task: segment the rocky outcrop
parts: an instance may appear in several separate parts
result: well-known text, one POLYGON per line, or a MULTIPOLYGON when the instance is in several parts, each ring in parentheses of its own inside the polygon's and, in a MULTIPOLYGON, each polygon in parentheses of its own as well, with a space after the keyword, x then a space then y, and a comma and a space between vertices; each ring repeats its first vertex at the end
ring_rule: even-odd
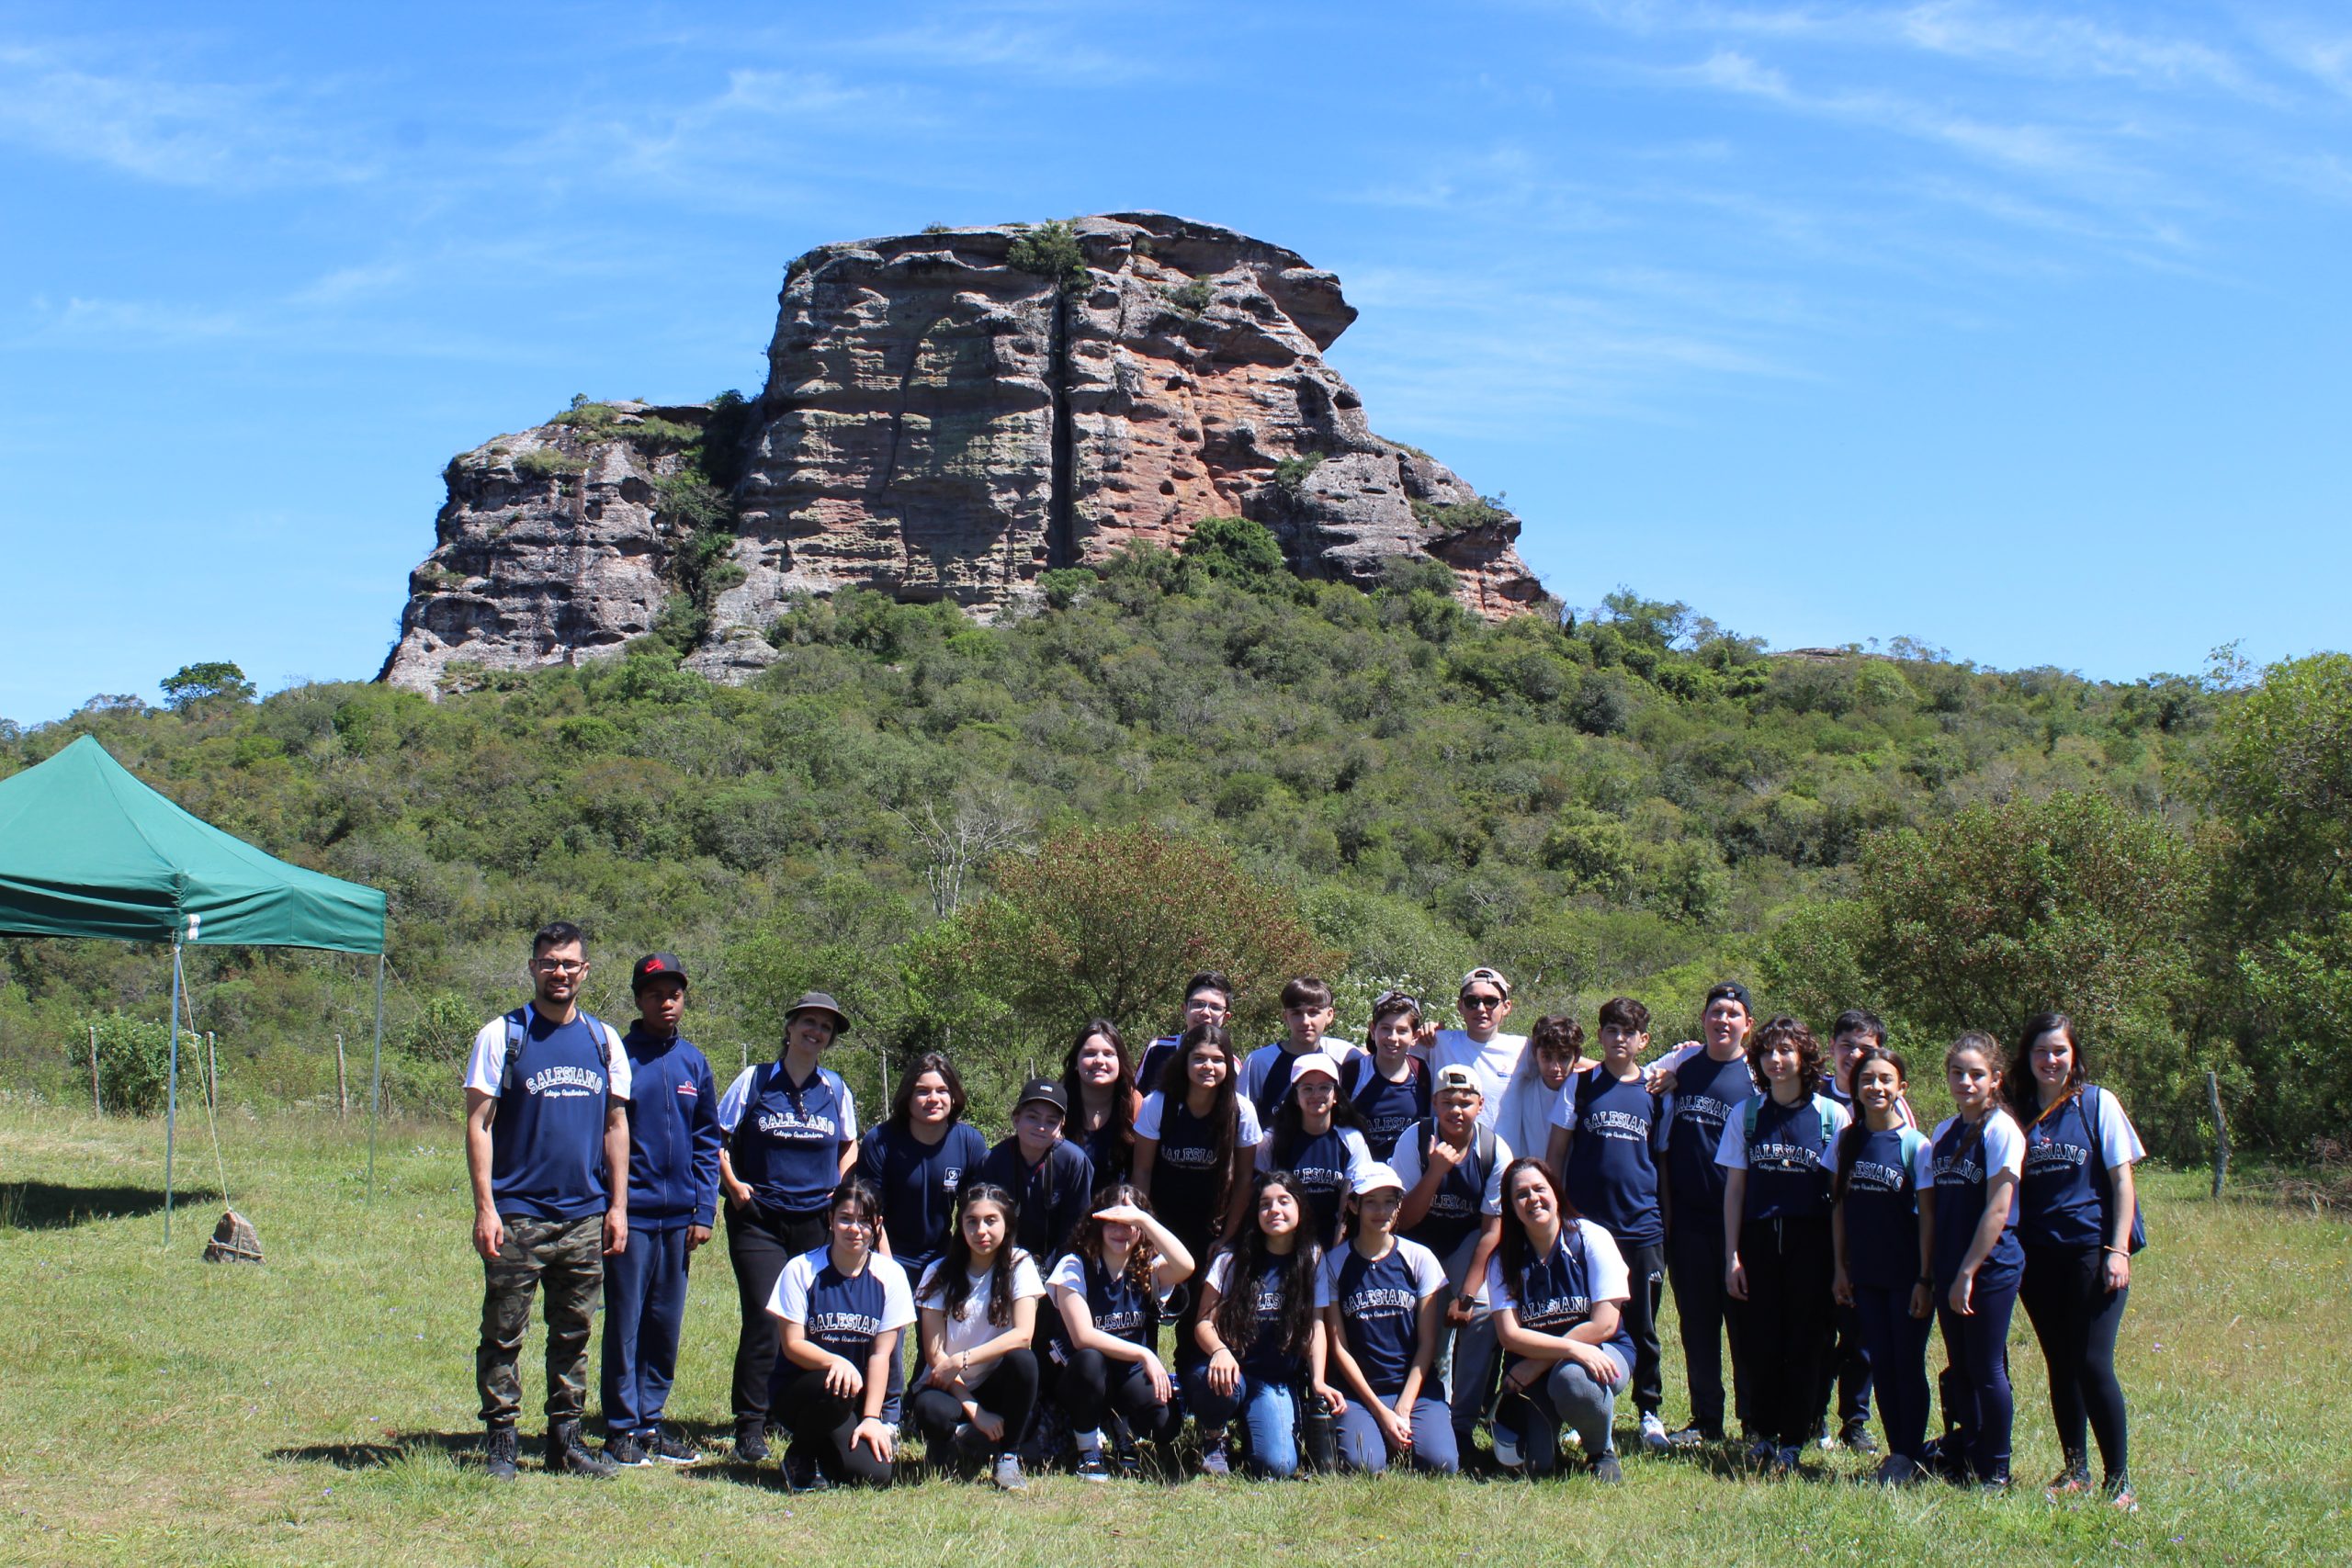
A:
MULTIPOLYGON (((949 600, 986 615, 1035 596, 1041 571, 1099 561, 1135 541, 1178 547, 1204 519, 1238 514, 1266 523, 1302 575, 1371 583, 1391 558, 1426 554, 1453 568, 1464 604, 1490 617, 1532 606, 1542 590, 1514 550, 1520 524, 1431 457, 1372 434, 1357 395, 1320 355, 1355 317, 1336 278, 1288 251, 1216 226, 1140 212, 1083 219, 1063 225, 967 228, 821 247, 792 264, 782 292, 767 384, 734 447, 704 466, 732 480, 733 532, 723 571, 706 579, 702 639, 690 662, 718 678, 740 678, 773 657, 760 633, 797 595, 865 585, 913 600, 949 600)), ((559 661, 606 650, 647 631, 678 581, 683 538, 655 494, 675 459, 632 437, 630 423, 698 423, 707 411, 618 405, 592 429, 560 423, 499 440, 454 461, 435 553, 419 570, 386 680, 429 690, 453 660, 511 667, 559 661)))

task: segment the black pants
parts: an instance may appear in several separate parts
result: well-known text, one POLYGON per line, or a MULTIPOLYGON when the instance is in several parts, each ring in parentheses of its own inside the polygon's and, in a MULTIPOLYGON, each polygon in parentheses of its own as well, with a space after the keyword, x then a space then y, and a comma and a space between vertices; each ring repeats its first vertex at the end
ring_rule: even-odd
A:
POLYGON ((1869 1360, 1874 1373, 1888 1453, 1918 1461, 1922 1459, 1929 1407, 1925 1359, 1933 1317, 1915 1319, 1909 1315, 1912 1284, 1904 1282, 1892 1287, 1855 1284, 1854 1292, 1869 1360))
POLYGON ((1620 1250, 1627 1269, 1630 1293, 1623 1312, 1623 1323, 1633 1340, 1634 1354, 1629 1393, 1639 1415, 1657 1416, 1662 1404, 1661 1346, 1657 1324, 1665 1287, 1666 1258, 1664 1244, 1631 1245, 1620 1243, 1620 1250))
POLYGON ((827 1391, 824 1371, 791 1367, 776 1382, 772 1420, 791 1433, 794 1454, 812 1456, 826 1477, 838 1483, 888 1486, 893 1477, 894 1465, 876 1457, 869 1448, 851 1446, 861 1417, 862 1395, 846 1400, 827 1391))
POLYGON ((2098 1442, 2106 1478, 2113 1480, 2128 1475, 2128 1436, 2125 1400, 2114 1370, 2114 1351, 2130 1287, 2109 1293, 2103 1287, 2105 1251, 2097 1246, 2089 1248, 2028 1247, 2019 1294, 2045 1359, 2055 1427, 2067 1458, 2086 1454, 2086 1423, 2098 1442))
POLYGON ((2007 1332, 2021 1278, 2014 1265, 2005 1269, 1981 1268, 1973 1286, 1971 1314, 1962 1317, 1948 1304, 1953 1280, 1939 1273, 1935 1288, 1939 1326, 1949 1363, 1948 1375, 1939 1381, 1950 1431, 1945 1440, 1965 1458, 1975 1481, 2007 1483, 2010 1477, 2010 1450, 2014 1407, 2007 1359, 2007 1332))
POLYGON ((1816 1410, 1815 1398, 1824 1348, 1823 1325, 1829 1314, 1834 1262, 1829 1217, 1823 1215, 1746 1222, 1739 1245, 1748 1293, 1745 1321, 1734 1342, 1735 1366, 1745 1363, 1753 1426, 1781 1447, 1801 1447, 1810 1438, 1816 1410))
POLYGON ((765 1309, 777 1280, 791 1258, 825 1244, 826 1227, 823 1211, 790 1215, 755 1203, 727 1211, 728 1248, 737 1284, 741 1312, 741 1326, 733 1372, 733 1408, 738 1428, 766 1421, 779 1352, 778 1325, 765 1309))
POLYGON ((1713 1215, 1677 1214, 1668 1242, 1668 1269, 1685 1359, 1692 1426, 1713 1435, 1724 1430, 1723 1342, 1727 1334, 1733 1342, 1733 1404, 1743 1427, 1752 1423, 1750 1400, 1736 1347, 1747 1306, 1730 1298, 1724 1290, 1724 1221, 1719 1208, 1713 1215))
POLYGON ((1825 1420, 1834 1393, 1840 1430, 1868 1426, 1872 1385, 1872 1365, 1857 1308, 1836 1304, 1824 1326, 1825 1345, 1815 1404, 1817 1418, 1825 1420))
MULTIPOLYGON (((1035 1404, 1039 1373, 1035 1352, 1024 1348, 1005 1354, 972 1388, 972 1396, 982 1409, 1002 1418, 1004 1433, 993 1446, 999 1452, 1014 1450, 1027 1427, 1035 1404)), ((935 1461, 951 1454, 955 1430, 966 1419, 960 1400, 953 1393, 927 1386, 914 1395, 910 1407, 915 1424, 926 1438, 927 1450, 935 1461)))
POLYGON ((1076 1349, 1058 1371, 1058 1395, 1074 1432, 1100 1430, 1108 1413, 1116 1413, 1134 1438, 1163 1443, 1173 1437, 1182 1421, 1181 1412, 1173 1400, 1164 1404, 1155 1400, 1150 1378, 1141 1363, 1114 1360, 1096 1349, 1076 1349))

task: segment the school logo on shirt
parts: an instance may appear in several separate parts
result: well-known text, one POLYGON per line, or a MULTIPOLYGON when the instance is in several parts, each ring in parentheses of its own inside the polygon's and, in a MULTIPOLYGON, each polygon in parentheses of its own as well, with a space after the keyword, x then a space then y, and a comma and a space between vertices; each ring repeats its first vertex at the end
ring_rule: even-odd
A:
POLYGON ((2044 1139, 2029 1143, 2024 1167, 2026 1174, 2044 1174, 2053 1170, 2076 1169, 2088 1164, 2091 1151, 2079 1145, 2044 1139))
POLYGON ((1584 1118, 1582 1131, 1603 1137, 1637 1142, 1645 1141, 1649 1135, 1650 1122, 1647 1117, 1632 1112, 1617 1111, 1592 1111, 1584 1118))
POLYGON ((1163 1145, 1159 1155, 1159 1162, 1189 1169, 1207 1170, 1214 1168, 1216 1162, 1216 1150, 1210 1147, 1163 1145))
POLYGON ((1676 1122, 1692 1122, 1719 1134, 1735 1108, 1726 1101, 1705 1095, 1692 1095, 1677 1100, 1676 1122))
POLYGON ((1849 1190, 1878 1193, 1894 1193, 1905 1190, 1906 1173, 1903 1168, 1871 1160, 1857 1159, 1849 1170, 1849 1190))
POLYGON ((1984 1167, 1972 1155, 1964 1159, 1955 1153, 1937 1153, 1932 1167, 1936 1185, 1974 1186, 1983 1184, 1985 1179, 1984 1167))
POLYGON ((1590 1301, 1579 1293, 1521 1301, 1517 1312, 1521 1325, 1532 1329, 1547 1329, 1555 1325, 1581 1323, 1590 1316, 1590 1301))
POLYGON ((1364 1287, 1350 1293, 1341 1301, 1341 1310, 1346 1316, 1360 1317, 1379 1314, 1414 1313, 1418 1308, 1419 1299, 1411 1290, 1391 1287, 1364 1287))
POLYGON ((869 1339, 879 1335, 881 1325, 877 1316, 852 1312, 835 1311, 810 1314, 806 1327, 810 1337, 821 1339, 869 1339))
POLYGON ((816 1141, 833 1137, 838 1124, 831 1116, 808 1115, 788 1110, 763 1111, 756 1118, 757 1128, 763 1135, 781 1141, 816 1141))
POLYGON ((690 1081, 682 1081, 677 1084, 675 1092, 682 1098, 690 1099, 698 1098, 698 1090, 695 1085, 690 1081))
POLYGON ((525 1080, 525 1087, 529 1095, 557 1098, 573 1098, 604 1095, 606 1089, 604 1077, 592 1069, 565 1065, 543 1068, 525 1080))
POLYGON ((1808 1173, 1821 1168, 1817 1149, 1802 1144, 1773 1142, 1753 1144, 1748 1150, 1749 1167, 1754 1169, 1792 1174, 1808 1173))
POLYGON ((959 1191, 963 1168, 959 1166, 950 1166, 944 1168, 940 1184, 944 1193, 952 1198, 959 1191))

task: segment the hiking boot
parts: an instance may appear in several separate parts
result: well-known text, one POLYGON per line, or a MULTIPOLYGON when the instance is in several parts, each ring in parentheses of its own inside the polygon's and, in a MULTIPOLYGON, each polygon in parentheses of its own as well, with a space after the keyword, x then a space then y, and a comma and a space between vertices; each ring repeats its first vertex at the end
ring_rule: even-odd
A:
POLYGON ((512 1425, 487 1427, 484 1443, 484 1458, 489 1475, 494 1480, 512 1481, 517 1477, 518 1436, 512 1425))
POLYGON ((1903 1454, 1890 1454, 1883 1459, 1876 1471, 1873 1478, 1878 1484, 1885 1486, 1897 1486, 1908 1483, 1917 1478, 1919 1472, 1913 1461, 1903 1454))
POLYGON ((609 1434, 605 1444, 604 1458, 615 1467, 640 1467, 650 1465, 652 1461, 639 1439, 631 1434, 609 1434))
POLYGON ((990 1471, 990 1481, 998 1489, 1010 1492, 1023 1492, 1028 1490, 1028 1483, 1023 1472, 1018 1455, 1010 1451, 997 1454, 990 1471))
POLYGON ((2127 1473, 2109 1477, 2104 1483, 2103 1490, 2108 1505, 2119 1513, 2137 1513, 2139 1509, 2135 1489, 2127 1473))
POLYGON ((1231 1468, 1223 1434, 1204 1439, 1201 1465, 1203 1474, 1215 1478, 1226 1478, 1231 1475, 1231 1468))
POLYGON ((672 1464, 689 1465, 699 1462, 702 1457, 698 1450, 680 1439, 665 1428, 658 1427, 643 1440, 644 1450, 654 1460, 672 1464))
POLYGON ((1721 1441, 1724 1437, 1720 1429, 1710 1429, 1694 1423, 1666 1435, 1665 1447, 1675 1450, 1692 1450, 1721 1441))
POLYGON ((733 1442, 736 1457, 741 1461, 756 1465, 764 1461, 769 1456, 764 1420, 752 1419, 738 1423, 733 1442))
POLYGON ((609 1478, 616 1472, 616 1467, 612 1461, 590 1450, 582 1441, 578 1420, 568 1420, 551 1424, 547 1439, 546 1468, 548 1472, 580 1475, 594 1478, 609 1478))
POLYGON ((824 1477, 815 1456, 787 1450, 782 1464, 782 1472, 788 1491, 795 1494, 822 1492, 831 1489, 831 1483, 824 1477))
POLYGON ((1591 1472, 1597 1483, 1606 1485, 1622 1484, 1623 1478, 1622 1468, 1618 1456, 1611 1450, 1599 1455, 1591 1463, 1591 1472))
POLYGON ((2086 1454, 2071 1451, 2066 1453, 2062 1470, 2045 1487, 2045 1495, 2053 1501, 2064 1496, 2088 1492, 2090 1486, 2086 1454))
POLYGON ((1839 1441, 1843 1447, 1853 1453, 1866 1457, 1878 1453, 1879 1448, 1867 1425, 1860 1421, 1847 1423, 1840 1431, 1839 1441))

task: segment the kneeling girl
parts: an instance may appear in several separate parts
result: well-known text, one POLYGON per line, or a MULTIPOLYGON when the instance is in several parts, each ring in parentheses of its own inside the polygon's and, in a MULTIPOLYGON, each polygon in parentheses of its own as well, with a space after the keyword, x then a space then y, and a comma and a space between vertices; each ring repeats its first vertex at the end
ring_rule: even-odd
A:
POLYGON ((1017 1209, 1009 1192, 995 1184, 971 1181, 961 1190, 958 1223, 943 1257, 925 1274, 916 1296, 924 1371, 911 1402, 912 1415, 933 1459, 952 1455, 960 1461, 991 1454, 990 1479, 1007 1490, 1025 1489, 1016 1450, 1035 1406, 1039 1371, 1032 1346, 1038 1302, 1046 1290, 1030 1256, 1012 1241, 1017 1209))
POLYGON ((1505 1204, 1498 1253, 1488 1268, 1487 1289, 1506 1366, 1496 1421, 1498 1457, 1507 1466, 1514 1461, 1506 1433, 1515 1432, 1528 1473, 1551 1475, 1558 1464, 1558 1428, 1565 1424, 1576 1431, 1593 1474, 1606 1483, 1623 1480, 1612 1436, 1613 1402, 1632 1366, 1633 1348, 1621 1310, 1630 1295, 1627 1268, 1608 1231, 1568 1212, 1549 1170, 1539 1158, 1521 1157, 1511 1162, 1504 1176, 1505 1204))
POLYGON ((1216 1256, 1204 1276, 1199 1320, 1193 1325, 1194 1359, 1183 1368, 1183 1388, 1203 1443, 1203 1468, 1213 1476, 1230 1473, 1224 1442, 1227 1426, 1238 1414, 1246 1425, 1251 1466, 1261 1474, 1286 1478, 1298 1469, 1298 1388, 1302 1382, 1323 1383, 1324 1325, 1312 1306, 1321 1252, 1311 1234, 1297 1178, 1287 1171, 1258 1175, 1252 1183, 1252 1222, 1234 1247, 1216 1256))
POLYGON ((1142 1193, 1132 1184, 1118 1181, 1097 1190, 1094 1213, 1079 1225, 1047 1282, 1059 1317, 1050 1351, 1060 1365, 1057 1393, 1079 1446, 1079 1477, 1091 1482, 1109 1479, 1102 1457, 1104 1416, 1114 1411, 1134 1438, 1164 1446, 1174 1436, 1182 1419, 1169 1374, 1156 1353, 1163 1302, 1193 1270, 1193 1258, 1185 1246, 1153 1216, 1142 1193))
POLYGON ((1395 1170, 1376 1163, 1357 1177, 1346 1206, 1346 1244, 1325 1258, 1318 1280, 1315 1304, 1324 1314, 1328 1356, 1326 1384, 1315 1392, 1339 1412, 1339 1456, 1348 1467, 1379 1473, 1394 1457, 1408 1457, 1419 1469, 1449 1474, 1459 1468, 1449 1409, 1438 1396, 1433 1371, 1441 1319, 1450 1292, 1445 1270, 1430 1248, 1394 1235, 1405 1188, 1395 1170))
POLYGON ((828 1246, 796 1257, 783 1269, 766 1309, 779 1323, 783 1361, 771 1405, 775 1420, 792 1434, 784 1471, 793 1490, 808 1490, 823 1481, 888 1486, 893 1477, 895 1432, 883 1415, 900 1332, 916 1319, 906 1274, 893 1259, 875 1250, 883 1217, 876 1189, 853 1178, 838 1184, 824 1214, 831 1236, 828 1246))

